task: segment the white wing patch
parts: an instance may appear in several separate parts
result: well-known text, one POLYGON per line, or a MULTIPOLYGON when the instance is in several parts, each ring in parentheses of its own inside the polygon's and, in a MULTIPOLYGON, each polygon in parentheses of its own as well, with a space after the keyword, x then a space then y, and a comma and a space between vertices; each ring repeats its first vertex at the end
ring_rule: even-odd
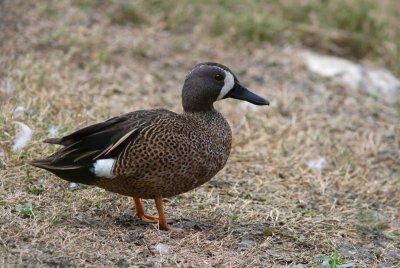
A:
POLYGON ((114 178, 115 176, 112 171, 115 161, 115 159, 111 158, 107 159, 100 159, 94 162, 92 172, 98 177, 114 178))
POLYGON ((229 71, 223 70, 225 73, 224 85, 220 92, 219 96, 218 96, 217 100, 221 100, 233 87, 235 82, 234 83, 234 78, 232 74, 229 71))

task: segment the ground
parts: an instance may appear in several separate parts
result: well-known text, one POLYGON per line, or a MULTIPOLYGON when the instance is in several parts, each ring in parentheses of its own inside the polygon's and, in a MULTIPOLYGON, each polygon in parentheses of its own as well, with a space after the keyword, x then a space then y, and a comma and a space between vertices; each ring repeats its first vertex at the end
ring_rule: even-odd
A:
MULTIPOLYGON (((161 23, 123 23, 108 14, 116 11, 79 5, 79 1, 43 2, 39 4, 20 3, 16 9, 14 1, 2 1, 0 80, 0 267, 305 267, 335 267, 335 262, 355 267, 399 267, 400 259, 400 126, 398 102, 385 103, 380 98, 342 85, 331 79, 323 79, 309 72, 299 56, 304 47, 294 44, 228 42, 223 38, 207 35, 196 27, 175 32, 161 23), (242 83, 271 102, 270 107, 257 107, 234 100, 219 101, 215 106, 229 121, 233 134, 233 149, 226 167, 209 182, 193 191, 165 200, 165 212, 174 220, 173 226, 194 231, 191 235, 168 233, 134 219, 131 198, 110 193, 95 187, 69 184, 44 171, 29 166, 28 161, 48 155, 56 150, 55 146, 44 144, 40 141, 54 134, 61 136, 77 128, 134 110, 159 107, 181 112, 180 92, 186 73, 197 63, 211 60, 225 64, 235 72, 242 83), (18 121, 31 127, 33 137, 28 145, 19 151, 12 151, 18 121), (309 162, 320 159, 327 164, 323 169, 310 168, 309 162), (320 263, 323 258, 329 259, 330 264, 320 263)), ((155 212, 153 200, 146 200, 145 204, 149 212, 155 212)), ((380 62, 362 61, 366 66, 383 67, 380 62)))

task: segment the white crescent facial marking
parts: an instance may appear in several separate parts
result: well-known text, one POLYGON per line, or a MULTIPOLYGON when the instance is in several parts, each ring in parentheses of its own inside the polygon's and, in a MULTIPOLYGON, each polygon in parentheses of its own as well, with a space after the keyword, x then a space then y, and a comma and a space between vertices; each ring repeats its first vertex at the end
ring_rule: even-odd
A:
POLYGON ((224 86, 223 86, 217 99, 217 100, 221 100, 234 86, 235 81, 233 76, 229 71, 223 70, 225 73, 224 86))
POLYGON ((115 161, 115 159, 110 158, 108 159, 100 159, 94 162, 93 167, 94 168, 90 170, 98 177, 114 178, 115 176, 112 171, 115 161))

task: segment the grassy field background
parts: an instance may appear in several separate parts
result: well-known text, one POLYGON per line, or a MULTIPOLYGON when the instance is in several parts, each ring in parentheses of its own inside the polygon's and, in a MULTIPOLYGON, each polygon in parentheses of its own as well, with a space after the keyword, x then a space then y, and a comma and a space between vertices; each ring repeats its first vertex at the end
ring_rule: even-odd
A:
MULTIPOLYGON (((387 103, 360 90, 345 87, 334 80, 323 79, 308 71, 299 55, 305 48, 349 58, 371 68, 387 68, 399 76, 400 34, 398 19, 400 8, 397 0, 375 1, 247 1, 158 1, 101 1, 97 0, 27 1, 0 0, 0 267, 327 267, 353 263, 353 267, 396 267, 400 262, 400 102, 387 103), (81 127, 133 110, 161 107, 181 112, 180 91, 186 74, 195 64, 210 60, 220 62, 232 68, 242 83, 271 101, 270 107, 254 107, 232 99, 215 104, 231 124, 234 137, 232 154, 225 168, 210 182, 191 192, 166 200, 166 214, 177 221, 172 225, 197 232, 189 237, 167 233, 133 219, 132 203, 129 198, 110 193, 98 188, 69 184, 43 171, 32 168, 27 161, 52 153, 57 149, 40 141, 52 135, 60 136, 81 127), (31 127, 33 136, 28 146, 17 152, 12 150, 18 121, 31 127), (308 162, 322 157, 326 159, 326 166, 322 171, 309 169, 308 162)), ((153 201, 145 202, 148 211, 154 211, 153 201)))

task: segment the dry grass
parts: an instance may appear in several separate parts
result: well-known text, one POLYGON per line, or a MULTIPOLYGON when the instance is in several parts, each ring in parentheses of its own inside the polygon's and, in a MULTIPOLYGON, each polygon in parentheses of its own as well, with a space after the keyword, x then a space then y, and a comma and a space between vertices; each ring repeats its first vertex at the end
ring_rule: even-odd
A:
MULTIPOLYGON (((0 90, 10 83, 15 87, 12 95, 0 91, 0 148, 4 154, 0 159, 0 267, 8 267, 98 267, 127 266, 152 267, 278 267, 300 264, 319 267, 316 256, 339 252, 343 262, 355 262, 358 267, 393 267, 400 262, 400 153, 400 124, 398 109, 363 93, 339 86, 333 81, 322 80, 306 71, 297 57, 298 48, 283 48, 262 44, 250 49, 236 48, 197 32, 172 34, 161 25, 151 24, 140 26, 113 23, 107 10, 88 9, 62 1, 32 5, 22 1, 16 9, 14 1, 3 1, 1 19, 7 23, 0 44, 0 90), (52 152, 56 148, 39 142, 47 137, 49 125, 57 127, 60 136, 75 129, 125 112, 152 107, 162 107, 181 112, 180 89, 187 71, 195 64, 207 60, 217 61, 232 67, 242 82, 271 101, 271 106, 252 108, 236 101, 222 101, 216 106, 230 121, 234 135, 233 152, 225 169, 210 182, 194 191, 166 200, 166 213, 177 220, 174 226, 198 230, 195 234, 185 237, 166 233, 132 219, 131 199, 83 185, 71 191, 68 184, 43 171, 31 168, 26 162, 52 152), (22 121, 33 129, 33 141, 19 153, 10 151, 15 133, 13 121, 22 121), (320 173, 308 169, 307 161, 325 156, 329 165, 320 173), (32 217, 24 217, 15 207, 31 203, 34 209, 32 217), (168 246, 168 252, 160 252, 156 246, 161 243, 168 246), (26 108, 24 112, 13 113, 17 104, 26 108)), ((154 211, 153 202, 148 201, 147 208, 154 211)))

